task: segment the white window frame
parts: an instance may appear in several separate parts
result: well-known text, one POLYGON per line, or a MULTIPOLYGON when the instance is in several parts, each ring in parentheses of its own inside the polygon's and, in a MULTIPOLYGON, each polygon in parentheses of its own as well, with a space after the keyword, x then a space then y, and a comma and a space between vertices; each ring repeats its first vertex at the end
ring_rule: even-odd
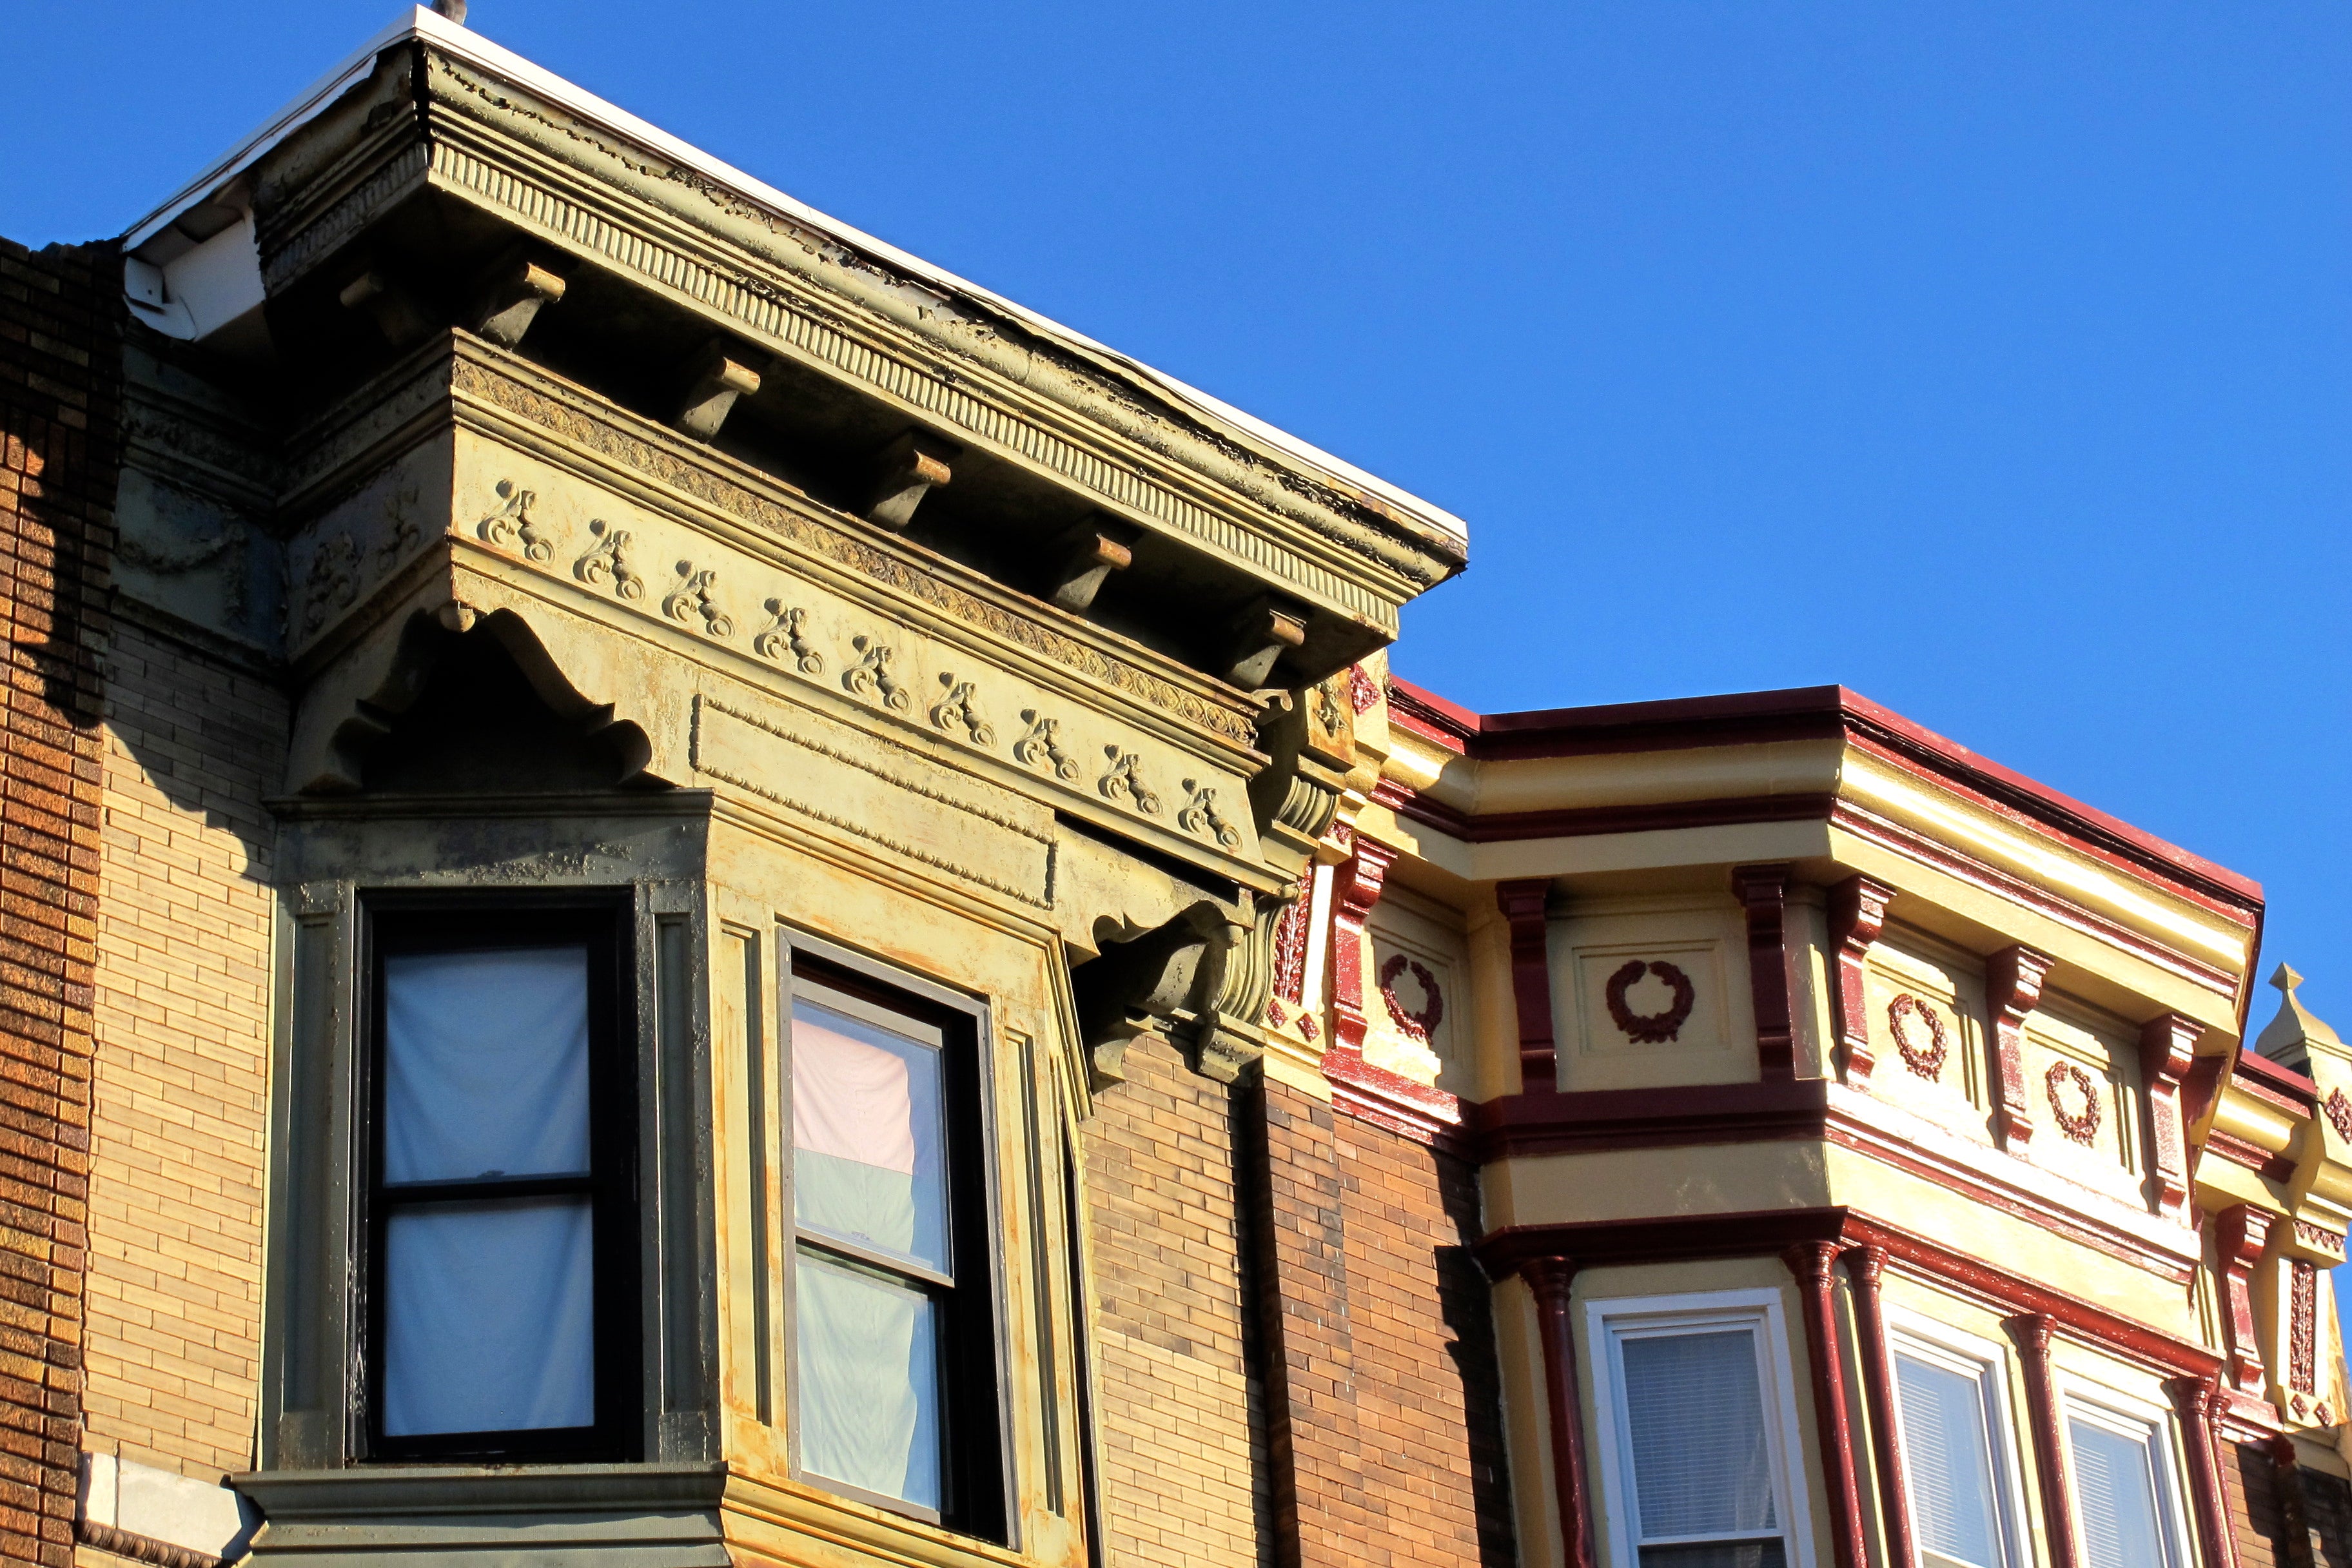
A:
MULTIPOLYGON (((2027 1568, 2032 1559, 2025 1531, 2026 1512, 2019 1436, 2023 1429, 2012 1403, 2011 1354, 2004 1347, 1891 1303, 1885 1310, 1888 1332, 1888 1368, 1895 1417, 1899 1430, 1903 1422, 1897 1356, 1906 1355, 1978 1380, 1991 1445, 1996 1521, 2000 1534, 1998 1568, 2027 1568)), ((1916 1506, 1910 1470, 1914 1450, 1906 1432, 1902 1435, 1905 1471, 1902 1481, 1916 1521, 1916 1506)))
MULTIPOLYGON (((2072 1422, 2079 1416, 2127 1438, 2147 1440, 2158 1461, 2154 1467, 2159 1542, 2168 1555, 2165 1562, 2147 1568, 2193 1568, 2200 1562, 2189 1535, 2188 1500, 2189 1497, 2183 1437, 2175 1411, 2164 1404, 2129 1394, 2074 1373, 2053 1369, 2053 1392, 2071 1492, 2075 1488, 2076 1468, 2072 1439, 2072 1422)), ((2066 1504, 2080 1542, 2081 1513, 2078 1497, 2070 1495, 2066 1504)))
POLYGON ((1814 1568, 1815 1554, 1808 1482, 1801 1458, 1802 1437, 1782 1294, 1776 1289, 1763 1288, 1672 1295, 1594 1300, 1585 1302, 1584 1342, 1590 1351, 1601 1469, 1604 1549, 1615 1568, 1637 1568, 1640 1559, 1630 1427, 1620 1343, 1628 1335, 1659 1329, 1689 1332, 1726 1327, 1748 1329, 1756 1337, 1758 1374, 1776 1503, 1790 1568, 1814 1568))

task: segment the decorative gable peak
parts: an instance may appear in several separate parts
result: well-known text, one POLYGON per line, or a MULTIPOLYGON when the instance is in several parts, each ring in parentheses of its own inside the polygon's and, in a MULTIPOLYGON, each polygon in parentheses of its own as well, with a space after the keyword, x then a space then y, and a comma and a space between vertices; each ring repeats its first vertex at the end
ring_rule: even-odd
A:
POLYGON ((2299 1072, 2309 1074, 2314 1048, 2342 1058, 2352 1057, 2335 1029, 2305 1009, 2295 993, 2305 978, 2290 965, 2282 962, 2268 982, 2283 994, 2279 1010, 2256 1040, 2254 1049, 2267 1058, 2299 1072))

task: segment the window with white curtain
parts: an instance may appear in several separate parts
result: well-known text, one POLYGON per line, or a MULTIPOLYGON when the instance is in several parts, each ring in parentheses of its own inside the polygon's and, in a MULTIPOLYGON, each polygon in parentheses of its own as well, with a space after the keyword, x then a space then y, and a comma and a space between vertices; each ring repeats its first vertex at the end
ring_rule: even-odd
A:
POLYGON ((1758 1290, 1587 1303, 1587 1320, 1601 1384, 1604 1511, 1620 1562, 1649 1568, 1802 1568, 1811 1561, 1802 1499, 1790 1484, 1796 1428, 1790 1358, 1778 1291, 1758 1290))
POLYGON ((624 1457, 635 1398, 634 1227, 625 1187, 631 1136, 625 1084, 614 1074, 617 914, 609 910, 490 909, 392 908, 373 918, 370 1247, 367 1288, 370 1451, 377 1458, 624 1457))
POLYGON ((1002 1536, 1004 1510, 1001 1411, 981 1095, 981 1018, 972 1005, 813 956, 806 942, 786 953, 792 1171, 794 1451, 799 1473, 835 1490, 975 1534, 1002 1536))
POLYGON ((2084 1568, 2180 1568, 2187 1559, 2173 1453, 2171 1416, 2158 1407, 2126 1401, 2106 1391, 2070 1390, 2063 1405, 2077 1531, 2084 1568))
POLYGON ((2014 1488, 2016 1472, 2013 1431, 2003 1383, 2005 1360, 1998 1348, 1938 1326, 1906 1321, 1890 1335, 1906 1487, 1922 1568, 2015 1568, 2023 1562, 2014 1488))

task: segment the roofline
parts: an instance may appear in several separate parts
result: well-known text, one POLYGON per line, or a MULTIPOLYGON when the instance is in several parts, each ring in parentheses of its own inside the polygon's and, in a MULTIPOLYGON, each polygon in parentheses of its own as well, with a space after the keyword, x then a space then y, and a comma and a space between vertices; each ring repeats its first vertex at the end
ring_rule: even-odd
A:
POLYGON ((1412 731, 1475 760, 1505 760, 1670 750, 1809 739, 1856 739, 1978 795, 2000 810, 2057 833, 2086 847, 2259 916, 2263 904, 2262 885, 1982 756, 1841 685, 1481 715, 1391 675, 1391 710, 1412 731))
POLYGON ((422 5, 415 5, 406 16, 378 33, 199 176, 137 222, 122 237, 125 250, 142 245, 188 209, 208 199, 369 74, 382 51, 410 39, 421 39, 541 94, 562 108, 693 170, 732 194, 875 258, 947 294, 964 296, 1017 321, 1041 337, 1108 363, 1213 425, 1262 444, 1283 457, 1441 535, 1466 552, 1467 524, 1453 514, 1202 391, 995 293, 825 215, 422 5))

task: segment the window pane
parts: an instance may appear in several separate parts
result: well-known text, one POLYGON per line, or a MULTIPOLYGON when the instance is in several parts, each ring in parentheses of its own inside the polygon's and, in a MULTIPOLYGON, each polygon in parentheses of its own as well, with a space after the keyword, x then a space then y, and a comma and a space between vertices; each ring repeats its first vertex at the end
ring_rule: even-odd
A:
POLYGON ((1627 1337, 1621 1344, 1642 1538, 1759 1532, 1778 1529, 1753 1334, 1744 1329, 1676 1335, 1627 1337))
POLYGON ((2121 1435, 2077 1418, 2069 1423, 2079 1521, 2087 1568, 2148 1568, 2170 1560, 2162 1546, 2152 1451, 2147 1441, 2121 1435))
POLYGON ((803 1248, 797 1259, 799 1444, 802 1467, 831 1479, 937 1510, 941 1507, 936 1309, 925 1293, 867 1270, 845 1266, 803 1248))
POLYGON ((1786 1561, 1783 1543, 1776 1539, 1770 1542, 1643 1548, 1640 1552, 1641 1568, 1783 1568, 1786 1561))
POLYGON ((1900 1355, 1895 1361, 1906 1463, 1916 1530, 1923 1548, 1970 1568, 1996 1568, 1999 1545, 1993 1475, 1982 1385, 1976 1377, 1900 1355))
POLYGON ((938 1049, 804 1000, 793 1004, 793 1112, 795 1211, 798 1224, 949 1273, 941 1122, 941 1065, 938 1049))
POLYGON ((587 953, 583 946, 522 951, 389 955, 385 958, 384 1180, 389 1183, 584 1173, 589 1163, 587 953))
POLYGON ((477 1203, 425 1205, 392 1212, 385 1241, 383 1431, 389 1436, 586 1426, 594 1423, 591 1207, 585 1198, 530 1198, 477 1203))

